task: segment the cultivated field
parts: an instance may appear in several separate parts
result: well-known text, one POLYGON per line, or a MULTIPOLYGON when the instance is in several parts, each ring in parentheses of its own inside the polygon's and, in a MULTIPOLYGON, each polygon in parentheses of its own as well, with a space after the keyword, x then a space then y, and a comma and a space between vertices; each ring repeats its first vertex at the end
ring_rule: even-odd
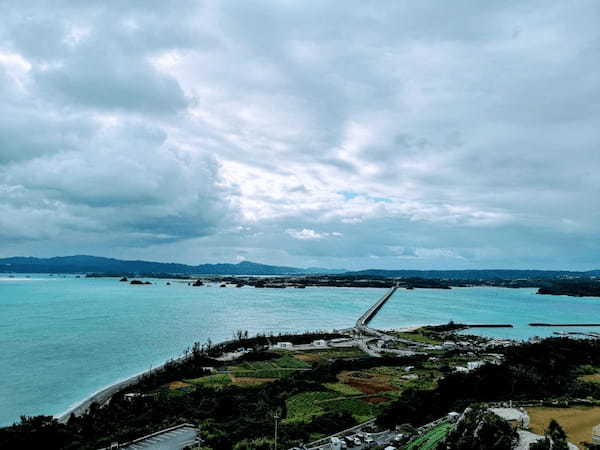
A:
POLYGON ((438 443, 446 436, 452 427, 452 425, 448 424, 441 424, 434 428, 429 431, 409 444, 406 448, 406 450, 432 450, 436 448, 438 443))

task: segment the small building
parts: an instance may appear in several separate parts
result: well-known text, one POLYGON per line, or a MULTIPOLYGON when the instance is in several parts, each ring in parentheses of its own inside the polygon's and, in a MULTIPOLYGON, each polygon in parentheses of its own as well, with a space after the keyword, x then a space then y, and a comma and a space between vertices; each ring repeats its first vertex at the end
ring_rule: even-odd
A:
POLYGON ((136 398, 137 398, 141 397, 141 393, 133 392, 132 393, 128 393, 124 394, 124 399, 128 401, 132 401, 136 398))
POLYGON ((460 417, 460 413, 456 412, 449 412, 447 416, 449 422, 456 422, 460 417))
POLYGON ((467 369, 472 370, 474 370, 484 365, 485 363, 485 361, 471 361, 467 363, 467 369))
POLYGON ((341 450, 342 448, 342 441, 337 437, 332 437, 330 440, 330 449, 333 450, 341 450))
POLYGON ((152 450, 181 450, 200 444, 199 434, 199 430, 196 426, 186 423, 159 431, 134 440, 124 444, 118 445, 118 448, 129 450, 145 449, 152 450))
POLYGON ((292 348, 293 346, 294 345, 290 342, 277 342, 276 345, 277 348, 283 349, 292 348))
POLYGON ((596 425, 598 426, 593 427, 592 432, 592 443, 596 444, 600 444, 600 425, 596 425))
POLYGON ((322 340, 316 340, 312 342, 312 345, 318 347, 327 347, 327 343, 326 341, 321 339, 322 340))

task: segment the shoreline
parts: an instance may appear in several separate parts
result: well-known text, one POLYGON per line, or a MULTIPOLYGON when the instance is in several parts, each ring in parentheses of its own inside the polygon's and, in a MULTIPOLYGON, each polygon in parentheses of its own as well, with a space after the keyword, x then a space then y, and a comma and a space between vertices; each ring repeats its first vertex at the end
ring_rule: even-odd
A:
POLYGON ((102 405, 108 401, 114 395, 120 391, 138 382, 143 377, 163 368, 167 363, 182 361, 186 358, 182 355, 181 357, 166 361, 158 366, 145 370, 134 375, 111 384, 93 393, 87 397, 71 406, 63 412, 52 415, 61 423, 66 423, 71 415, 79 416, 85 413, 94 402, 102 405))

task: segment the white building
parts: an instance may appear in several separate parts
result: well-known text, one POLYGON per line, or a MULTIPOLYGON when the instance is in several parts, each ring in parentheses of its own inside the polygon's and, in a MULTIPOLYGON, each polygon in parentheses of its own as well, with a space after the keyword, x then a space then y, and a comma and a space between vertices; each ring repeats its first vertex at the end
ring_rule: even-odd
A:
POLYGON ((474 370, 484 365, 485 363, 485 361, 472 361, 467 363, 467 369, 472 370, 474 370))
POLYGON ((449 422, 456 422, 460 417, 460 413, 456 412, 449 412, 447 416, 449 422))
POLYGON ((290 342, 277 342, 276 345, 277 348, 285 349, 286 348, 292 348, 293 346, 294 345, 290 342))
POLYGON ((596 425, 598 426, 593 427, 592 432, 592 443, 596 444, 600 444, 600 425, 596 425))
POLYGON ((342 446, 342 441, 337 437, 332 437, 330 440, 330 449, 333 450, 341 450, 342 446))

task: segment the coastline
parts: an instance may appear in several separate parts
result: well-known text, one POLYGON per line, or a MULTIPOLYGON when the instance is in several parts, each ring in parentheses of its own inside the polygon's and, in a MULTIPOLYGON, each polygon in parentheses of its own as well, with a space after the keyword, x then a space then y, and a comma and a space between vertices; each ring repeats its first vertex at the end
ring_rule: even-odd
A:
POLYGON ((71 415, 79 416, 85 413, 94 402, 102 405, 108 401, 114 395, 120 391, 138 382, 143 377, 163 368, 167 364, 171 362, 183 361, 185 358, 183 356, 175 359, 166 361, 160 365, 144 371, 125 379, 123 379, 97 391, 70 407, 66 411, 54 415, 53 417, 62 423, 66 423, 71 415))

